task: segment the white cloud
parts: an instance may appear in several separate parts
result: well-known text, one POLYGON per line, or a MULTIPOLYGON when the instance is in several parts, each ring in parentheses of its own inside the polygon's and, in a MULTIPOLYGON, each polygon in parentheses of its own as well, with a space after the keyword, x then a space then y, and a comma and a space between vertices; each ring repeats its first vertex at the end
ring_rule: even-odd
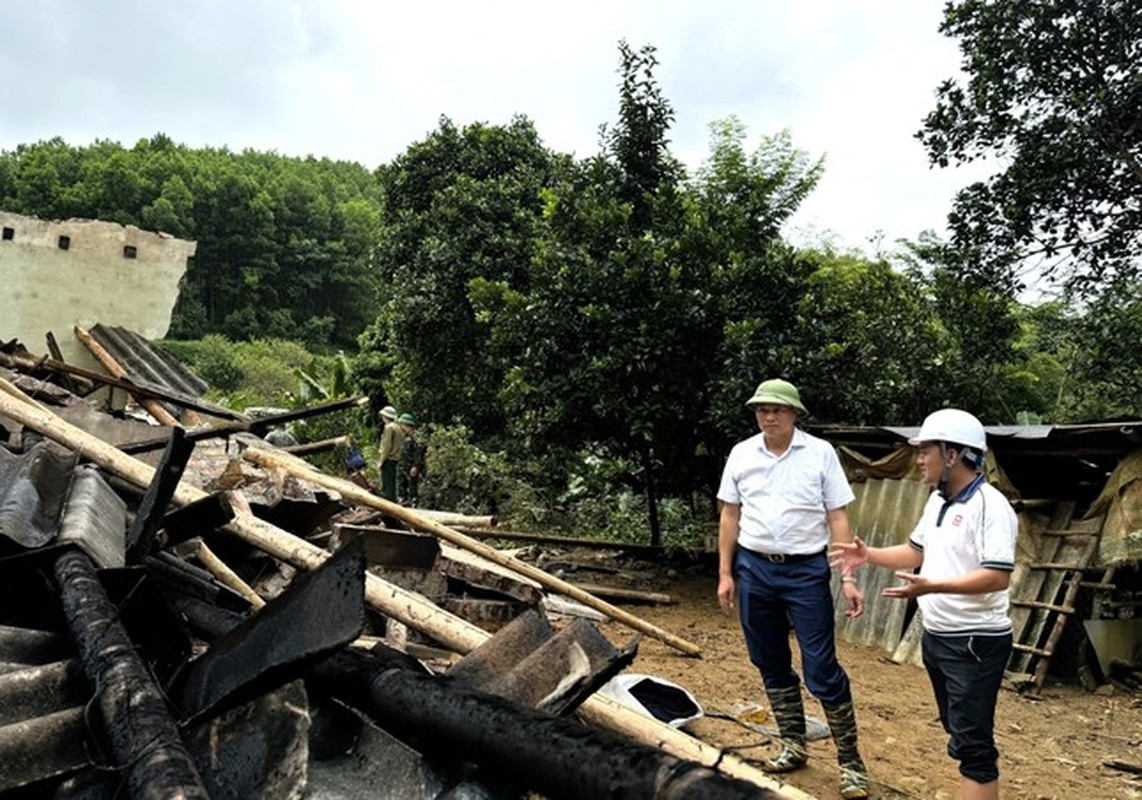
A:
POLYGON ((433 130, 442 114, 461 124, 479 120, 502 124, 518 113, 532 118, 548 146, 584 157, 597 150, 599 125, 613 120, 617 109, 617 41, 656 45, 660 62, 657 75, 677 114, 671 137, 676 155, 695 168, 707 151, 709 122, 735 113, 748 127, 752 140, 788 127, 798 147, 827 158, 826 175, 795 220, 795 227, 835 231, 843 243, 860 247, 879 229, 888 241, 942 226, 950 198, 965 176, 929 169, 921 144, 913 138, 941 80, 953 74, 959 61, 955 45, 937 32, 941 4, 901 0, 857 4, 843 0, 733 2, 729 0, 556 4, 504 0, 395 4, 358 0, 189 0, 162 4, 147 0, 8 0, 4 15, 6 46, 0 53, 0 73, 6 75, 6 110, 0 119, 0 149, 57 135, 77 145, 101 138, 130 143, 161 131, 186 144, 274 149, 283 153, 355 160, 374 168, 433 130))

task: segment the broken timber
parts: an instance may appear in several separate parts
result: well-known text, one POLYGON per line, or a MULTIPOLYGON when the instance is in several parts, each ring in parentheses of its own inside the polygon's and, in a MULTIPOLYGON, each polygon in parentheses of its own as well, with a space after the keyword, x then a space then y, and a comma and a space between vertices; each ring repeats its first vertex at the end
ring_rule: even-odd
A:
MULTIPOLYGON (((788 800, 812 800, 810 795, 783 785, 776 779, 734 755, 704 743, 676 729, 596 693, 583 704, 577 713, 590 723, 662 749, 676 757, 697 762, 768 789, 778 789, 788 800)), ((155 469, 27 400, 0 393, 0 414, 80 453, 106 470, 138 486, 150 486, 155 469)), ((464 655, 491 637, 486 631, 440 609, 421 596, 366 573, 365 602, 378 611, 416 629, 464 655)), ((303 569, 313 569, 331 554, 306 541, 253 516, 246 510, 240 510, 225 530, 266 553, 303 569)), ((208 497, 206 492, 191 486, 179 486, 172 501, 183 507, 208 497)))
MULTIPOLYGON (((191 441, 196 441, 224 437, 237 433, 247 432, 260 436, 277 424, 281 424, 365 405, 369 402, 366 397, 354 397, 256 419, 247 419, 211 426, 197 428, 188 432, 185 437, 191 441)), ((169 435, 165 435, 155 438, 123 445, 119 449, 124 453, 131 454, 148 452, 165 448, 169 435)))
POLYGON ((676 635, 672 634, 526 562, 505 554, 483 543, 422 515, 416 511, 379 497, 349 481, 321 473, 304 461, 263 449, 250 447, 243 452, 243 458, 264 467, 278 467, 299 478, 337 491, 355 503, 376 509, 408 524, 533 580, 545 587, 603 613, 612 619, 659 640, 688 655, 699 656, 701 652, 698 646, 676 635))
POLYGON ((404 668, 399 654, 386 655, 383 647, 368 653, 340 652, 314 669, 310 676, 316 685, 346 703, 362 710, 401 739, 410 739, 438 752, 463 753, 499 778, 506 778, 551 798, 644 797, 664 800, 762 798, 782 797, 773 790, 728 778, 706 767, 625 741, 607 732, 585 730, 573 720, 552 716, 417 670, 404 668))
MULTIPOLYGON (((79 340, 114 378, 123 379, 127 377, 127 372, 118 363, 95 339, 86 329, 79 325, 74 325, 74 333, 79 340)), ((162 425, 171 426, 181 426, 180 422, 172 415, 156 400, 141 396, 135 396, 137 401, 162 425)))
POLYGON ((244 415, 227 408, 196 399, 174 391, 159 388, 126 378, 118 378, 96 372, 52 358, 0 352, 0 365, 8 368, 30 373, 45 371, 80 377, 93 382, 121 389, 132 394, 162 401, 225 419, 236 420, 246 419, 244 415))

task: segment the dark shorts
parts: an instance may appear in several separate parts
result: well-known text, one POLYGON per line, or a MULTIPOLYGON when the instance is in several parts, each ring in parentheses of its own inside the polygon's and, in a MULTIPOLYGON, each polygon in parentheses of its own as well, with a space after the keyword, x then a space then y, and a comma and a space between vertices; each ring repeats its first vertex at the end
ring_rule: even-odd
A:
POLYGON ((994 717, 997 698, 1006 665, 1012 649, 1012 633, 993 635, 952 635, 936 634, 925 631, 922 640, 923 660, 935 693, 941 723, 950 736, 948 755, 960 762, 960 774, 978 783, 988 783, 998 778, 998 753, 994 741, 994 717))

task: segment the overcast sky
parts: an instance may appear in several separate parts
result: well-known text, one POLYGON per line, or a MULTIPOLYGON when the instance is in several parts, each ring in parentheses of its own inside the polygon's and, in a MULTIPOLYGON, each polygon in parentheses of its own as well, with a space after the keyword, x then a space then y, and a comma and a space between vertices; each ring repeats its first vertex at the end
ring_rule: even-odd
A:
POLYGON ((505 124, 516 113, 532 118, 548 147, 586 157, 598 150, 598 126, 617 117, 618 40, 658 48, 660 83, 676 114, 671 150, 694 169, 708 152, 708 123, 734 113, 748 126, 750 151, 761 137, 788 127, 797 147, 826 158, 825 178, 786 231, 799 244, 825 236, 840 246, 873 250, 869 243, 880 231, 886 243, 930 229, 942 232, 951 197, 970 177, 958 171, 930 169, 922 146, 912 137, 933 104, 936 85, 956 73, 959 60, 955 42, 937 33, 943 0, 812 0, 718 0, 545 3, 539 0, 394 3, 369 0, 5 0, 0 4, 1 150, 59 135, 73 145, 107 138, 128 145, 160 131, 185 145, 276 150, 283 154, 353 160, 373 169, 433 130, 442 114, 461 125, 476 121, 505 124))

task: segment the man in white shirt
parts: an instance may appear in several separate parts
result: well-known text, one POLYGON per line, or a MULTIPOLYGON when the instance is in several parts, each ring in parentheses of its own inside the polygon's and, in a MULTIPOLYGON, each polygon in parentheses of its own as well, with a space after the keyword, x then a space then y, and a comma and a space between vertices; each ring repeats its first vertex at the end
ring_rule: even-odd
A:
MULTIPOLYGON (((798 411, 805 412, 797 387, 782 379, 764 380, 746 405, 754 410, 760 433, 736 445, 729 454, 718 493, 720 502, 718 601, 727 614, 737 605, 751 661, 759 669, 781 737, 782 751, 762 766, 770 772, 788 772, 803 766, 807 760, 806 729, 799 675, 793 670, 789 631, 796 633, 807 688, 821 703, 835 741, 841 770, 840 788, 843 798, 868 797, 868 774, 857 747, 857 731, 848 676, 837 661, 834 634, 834 609, 826 551, 830 541, 849 543, 852 538, 846 507, 854 498, 833 446, 794 427, 798 411)), ((850 618, 862 613, 864 600, 852 577, 844 575, 842 586, 850 618)))
POLYGON ((993 800, 998 797, 998 753, 994 741, 994 715, 998 693, 1012 646, 1012 628, 1008 613, 1008 584, 1014 565, 1018 520, 1008 500, 982 475, 987 440, 982 424, 972 415, 959 409, 943 409, 928 415, 912 444, 919 447, 918 462, 923 480, 936 488, 907 544, 884 548, 869 547, 857 537, 851 544, 838 543, 830 553, 834 565, 849 573, 864 563, 895 569, 904 583, 884 590, 884 597, 918 598, 924 630, 921 648, 938 706, 941 723, 950 736, 948 754, 959 761, 961 777, 958 797, 964 800, 993 800))

